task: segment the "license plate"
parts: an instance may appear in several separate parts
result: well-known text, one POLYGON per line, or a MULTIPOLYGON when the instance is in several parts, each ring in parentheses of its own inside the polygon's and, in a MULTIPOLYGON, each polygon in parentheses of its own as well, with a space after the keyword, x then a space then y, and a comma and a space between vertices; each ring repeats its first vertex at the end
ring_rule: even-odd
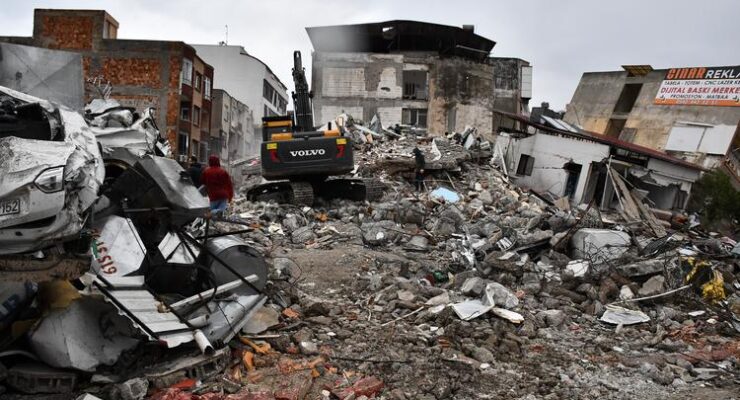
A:
POLYGON ((4 215, 15 214, 20 213, 20 199, 10 199, 12 200, 0 201, 0 216, 4 215))

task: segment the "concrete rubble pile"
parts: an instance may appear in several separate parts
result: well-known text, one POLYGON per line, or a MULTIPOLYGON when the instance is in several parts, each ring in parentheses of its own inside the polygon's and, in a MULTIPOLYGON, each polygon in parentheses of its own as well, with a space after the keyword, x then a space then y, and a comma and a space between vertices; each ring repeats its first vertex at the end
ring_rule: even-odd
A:
POLYGON ((110 104, 90 105, 85 128, 99 138, 107 168, 98 181, 100 194, 81 218, 91 218, 92 256, 69 239, 5 256, 5 261, 60 256, 78 260, 78 274, 28 279, 17 273, 13 282, 3 282, 1 294, 12 306, 0 321, 9 334, 0 351, 0 386, 22 399, 22 393, 68 393, 71 398, 188 400, 245 399, 425 399, 510 398, 665 398, 684 390, 710 387, 730 393, 737 389, 740 321, 740 270, 736 241, 701 231, 701 227, 667 226, 625 220, 620 213, 606 214, 594 207, 570 208, 567 199, 552 199, 511 185, 496 163, 492 145, 471 128, 439 138, 408 130, 384 129, 377 119, 367 127, 345 115, 333 122, 356 137, 356 177, 378 177, 388 188, 380 202, 318 199, 312 207, 245 200, 249 185, 262 179, 252 167, 227 216, 204 218, 207 203, 158 142, 151 119, 110 104), (425 159, 423 189, 416 192, 414 148, 421 149, 425 159), (122 147, 113 131, 136 136, 122 147))
MULTIPOLYGON (((740 300, 738 258, 731 251, 736 241, 684 226, 667 227, 658 237, 654 224, 628 222, 618 213, 603 214, 594 207, 570 209, 567 199, 552 199, 511 186, 505 174, 494 166, 489 145, 473 139, 468 150, 454 133, 450 138, 388 137, 358 146, 357 176, 381 178, 390 188, 381 202, 321 201, 311 207, 237 201, 232 218, 249 221, 250 230, 242 236, 272 259, 272 280, 280 296, 271 311, 280 314, 273 327, 260 334, 277 353, 322 357, 383 379, 386 398, 475 398, 478 393, 506 395, 515 387, 518 393, 551 394, 548 398, 605 397, 620 389, 628 395, 652 393, 659 397, 694 385, 736 388, 740 300), (418 147, 425 153, 425 190, 415 193, 413 148, 418 147), (604 361, 590 366, 574 362, 571 358, 594 358, 604 361), (540 364, 554 364, 555 371, 542 372, 540 364), (522 378, 536 376, 540 382, 522 378)), ((318 397, 325 378, 321 374, 308 390, 318 397)))

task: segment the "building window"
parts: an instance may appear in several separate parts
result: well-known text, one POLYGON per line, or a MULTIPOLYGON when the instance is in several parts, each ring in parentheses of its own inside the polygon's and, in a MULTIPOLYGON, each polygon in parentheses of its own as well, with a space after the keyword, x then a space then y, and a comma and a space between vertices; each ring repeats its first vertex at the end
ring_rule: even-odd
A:
POLYGON ((616 103, 613 111, 616 113, 628 113, 632 110, 642 88, 642 84, 625 84, 616 103))
POLYGON ((191 60, 187 59, 183 59, 182 69, 181 73, 182 81, 184 84, 191 85, 192 83, 193 69, 193 64, 191 60))
POLYGON ((201 111, 199 107, 197 106, 193 106, 193 113, 192 117, 193 125, 198 126, 200 125, 200 121, 201 111))
POLYGON ((200 120, 202 128, 201 130, 206 132, 209 131, 210 124, 210 120, 208 111, 206 110, 201 110, 201 116, 200 120))
POLYGON ((271 109, 266 105, 263 105, 264 109, 264 115, 262 116, 266 117, 277 116, 278 114, 271 109))
POLYGON ((200 142, 196 140, 192 140, 192 143, 191 148, 192 154, 190 155, 194 156, 199 157, 199 156, 198 152, 200 148, 199 143, 200 142))
POLYGON ((531 176, 533 168, 534 162, 534 157, 525 154, 521 154, 516 173, 518 175, 531 176))
POLYGON ((278 91, 274 89, 272 85, 265 79, 263 82, 263 97, 280 112, 284 114, 287 106, 287 101, 280 95, 278 91))
POLYGON ((183 103, 181 106, 181 112, 180 116, 181 120, 188 121, 190 121, 191 114, 190 105, 189 103, 183 103))
POLYGON ((206 160, 208 157, 208 146, 207 142, 202 142, 200 145, 200 147, 199 152, 200 150, 199 159, 202 160, 206 160))
POLYGON ((202 76, 200 73, 196 72, 195 75, 195 80, 193 86, 196 91, 201 91, 201 88, 202 76))
POLYGON ((204 96, 206 99, 210 99, 211 97, 211 88, 212 90, 211 83, 211 79, 208 77, 204 77, 204 96))
POLYGON ((181 155, 187 155, 189 138, 187 133, 185 132, 180 132, 178 136, 179 136, 178 145, 178 154, 181 155))
POLYGON ((427 109, 402 109, 402 123, 406 125, 410 125, 423 128, 427 128, 427 109))
POLYGON ((272 103, 273 99, 274 88, 270 85, 268 81, 266 79, 264 80, 263 81, 263 96, 267 101, 272 103))
POLYGON ((427 71, 403 71, 403 99, 424 100, 428 99, 427 78, 427 71))

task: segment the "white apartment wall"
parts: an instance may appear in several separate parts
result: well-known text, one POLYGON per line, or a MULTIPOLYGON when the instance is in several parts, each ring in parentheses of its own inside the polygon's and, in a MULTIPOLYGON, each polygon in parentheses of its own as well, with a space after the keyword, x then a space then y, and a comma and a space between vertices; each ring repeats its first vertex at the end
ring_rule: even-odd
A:
POLYGON ((289 101, 287 91, 277 79, 262 62, 247 53, 242 46, 196 45, 192 45, 200 57, 214 68, 214 78, 213 87, 226 90, 231 96, 247 105, 252 112, 255 124, 260 126, 265 104, 273 111, 278 113, 277 109, 263 97, 263 80, 267 80, 285 101, 289 101))
POLYGON ((574 198, 577 202, 581 201, 588 178, 591 162, 601 162, 609 156, 609 146, 589 141, 544 134, 536 134, 522 139, 498 137, 497 144, 501 144, 507 163, 507 168, 510 176, 516 177, 517 184, 540 191, 547 191, 558 196, 564 196, 567 174, 562 167, 570 161, 582 166, 574 198), (520 175, 516 174, 518 164, 522 153, 534 157, 534 164, 531 176, 520 175))

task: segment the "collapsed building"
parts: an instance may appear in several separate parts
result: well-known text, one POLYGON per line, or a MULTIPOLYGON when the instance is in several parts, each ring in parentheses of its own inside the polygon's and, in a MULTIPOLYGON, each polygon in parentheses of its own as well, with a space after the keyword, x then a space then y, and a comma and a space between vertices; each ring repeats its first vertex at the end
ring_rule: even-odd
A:
POLYGON ((384 126, 405 125, 439 136, 447 132, 462 132, 466 126, 475 126, 481 134, 490 135, 497 131, 492 110, 497 107, 516 114, 526 111, 531 93, 531 79, 532 69, 526 61, 513 58, 497 58, 488 56, 496 42, 476 34, 472 25, 455 27, 412 21, 388 21, 379 23, 306 28, 314 50, 312 61, 312 83, 316 120, 322 123, 330 121, 337 115, 347 113, 358 119, 370 121, 376 113, 384 126))
POLYGON ((738 135, 740 118, 740 66, 655 69, 649 65, 625 65, 621 71, 589 72, 583 74, 570 102, 567 106, 564 121, 587 130, 656 150, 667 152, 677 157, 709 169, 722 168, 740 184, 740 135, 738 135))
POLYGON ((684 210, 692 185, 706 169, 659 151, 612 137, 579 129, 562 121, 547 117, 543 123, 538 123, 525 116, 496 111, 502 118, 517 122, 522 129, 501 129, 497 138, 496 147, 511 178, 518 184, 558 198, 565 197, 569 202, 577 205, 594 203, 602 209, 616 208, 622 203, 620 191, 621 177, 633 188, 638 190, 657 210, 672 211, 684 210))
POLYGON ((213 84, 213 67, 202 60, 192 46, 176 41, 128 40, 117 38, 119 23, 104 10, 35 9, 33 37, 0 37, 1 42, 74 52, 82 55, 85 101, 103 97, 112 97, 122 104, 143 111, 151 107, 158 110, 156 118, 178 161, 186 161, 189 154, 206 158, 210 136, 211 95, 213 84))

